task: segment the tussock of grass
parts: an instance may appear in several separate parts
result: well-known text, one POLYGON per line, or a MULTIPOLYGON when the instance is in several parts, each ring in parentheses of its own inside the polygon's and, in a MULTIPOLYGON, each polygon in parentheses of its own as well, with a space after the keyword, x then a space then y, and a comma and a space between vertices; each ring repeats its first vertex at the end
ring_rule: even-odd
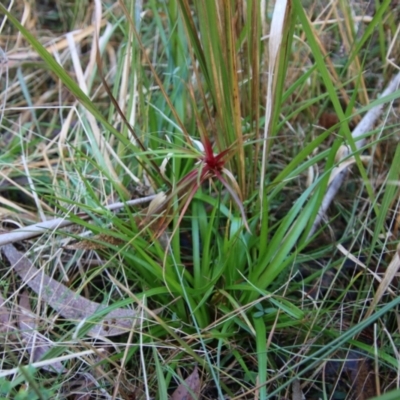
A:
POLYGON ((2 363, 0 370, 0 396, 11 398, 137 398, 180 399, 185 395, 206 399, 256 399, 305 398, 343 399, 394 398, 389 392, 398 388, 399 339, 398 252, 399 66, 398 29, 400 10, 388 0, 373 3, 340 1, 327 5, 296 0, 267 5, 254 2, 149 1, 120 3, 72 1, 49 8, 38 1, 35 8, 25 3, 1 5, 0 44, 0 209, 2 260, 0 320, 2 363), (48 294, 77 293, 73 315, 54 305, 48 294), (18 271, 18 262, 40 269, 45 286, 18 271), (132 327, 116 337, 119 327, 116 312, 132 315, 132 327), (87 315, 79 304, 93 304, 98 310, 87 315))

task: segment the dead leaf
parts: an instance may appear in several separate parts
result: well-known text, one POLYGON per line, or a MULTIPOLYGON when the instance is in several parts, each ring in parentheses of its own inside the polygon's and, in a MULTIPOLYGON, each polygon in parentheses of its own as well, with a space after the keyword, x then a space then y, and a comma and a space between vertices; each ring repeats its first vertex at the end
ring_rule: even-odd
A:
POLYGON ((171 400, 198 400, 200 395, 201 388, 201 384, 197 366, 196 365, 194 371, 187 377, 183 383, 181 383, 171 396, 171 400))
POLYGON ((372 361, 357 351, 349 350, 346 355, 341 352, 337 353, 335 357, 328 361, 324 367, 326 376, 329 383, 336 382, 336 390, 339 392, 346 390, 348 398, 359 400, 367 400, 377 395, 376 386, 375 375, 372 361))
POLYGON ((319 118, 318 124, 323 127, 323 128, 328 129, 340 122, 340 121, 336 113, 333 113, 323 112, 319 118))
POLYGON ((163 192, 159 192, 150 203, 148 209, 147 213, 147 217, 148 217, 152 216, 155 212, 157 210, 158 212, 161 206, 162 206, 166 199, 166 194, 163 192))
MULTIPOLYGON (((339 175, 348 169, 349 166, 355 163, 356 163, 356 161, 355 157, 350 157, 350 158, 340 163, 339 166, 334 168, 329 179, 328 185, 339 175)), ((361 161, 365 164, 366 164, 371 161, 371 157, 369 156, 360 156, 361 161)))
MULTIPOLYGON (((106 308, 108 306, 88 300, 77 294, 59 282, 49 277, 32 265, 28 258, 27 258, 12 245, 5 245, 1 249, 13 268, 27 285, 45 302, 58 312, 62 317, 72 320, 78 323, 93 316, 96 313, 106 308)), ((133 328, 138 318, 134 310, 117 308, 109 312, 102 322, 93 326, 87 334, 96 337, 103 336, 103 337, 119 335, 125 333, 133 328)))
POLYGON ((301 389, 300 381, 297 379, 295 379, 292 384, 292 400, 301 400, 305 399, 305 398, 301 389))
POLYGON ((11 314, 8 308, 5 303, 5 301, 1 294, 0 295, 0 332, 3 333, 16 330, 16 328, 13 321, 12 322, 11 314))
POLYGON ((267 158, 269 138, 271 134, 274 112, 274 108, 278 78, 282 73, 282 62, 281 53, 287 50, 286 45, 289 32, 292 9, 292 0, 280 0, 275 3, 271 24, 268 47, 268 75, 265 117, 264 136, 263 134, 264 143, 262 153, 262 161, 260 183, 260 197, 262 205, 264 195, 264 184, 267 168, 267 158))
MULTIPOLYGON (((28 353, 32 356, 31 362, 35 362, 40 361, 44 354, 50 350, 52 346, 52 342, 47 338, 39 333, 36 321, 36 317, 31 310, 28 293, 27 291, 23 291, 20 295, 20 311, 18 321, 20 332, 25 340, 28 353)), ((56 372, 60 373, 66 371, 60 361, 53 362, 49 359, 49 364, 41 367, 45 370, 52 372, 56 372)))
POLYGON ((383 296, 388 290, 391 283, 394 278, 398 272, 400 268, 400 242, 397 247, 396 251, 389 265, 386 270, 382 280, 379 285, 376 291, 375 295, 365 316, 364 319, 367 319, 375 310, 377 305, 383 296))
POLYGON ((110 244, 116 246, 122 245, 126 242, 113 236, 102 233, 103 234, 96 235, 91 239, 83 239, 72 244, 64 246, 65 249, 70 249, 74 250, 78 249, 87 250, 98 250, 105 249, 106 247, 105 243, 110 244))

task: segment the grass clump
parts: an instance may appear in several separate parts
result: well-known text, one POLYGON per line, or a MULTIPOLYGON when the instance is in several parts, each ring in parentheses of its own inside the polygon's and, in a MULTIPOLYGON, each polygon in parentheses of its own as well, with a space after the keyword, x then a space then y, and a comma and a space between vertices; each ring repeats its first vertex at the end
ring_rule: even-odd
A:
POLYGON ((74 2, 49 9, 42 5, 27 19, 27 8, 0 6, 4 75, 1 117, 3 153, 0 157, 0 196, 3 230, 3 310, 2 335, 4 395, 14 399, 18 390, 33 390, 38 398, 78 398, 82 395, 115 398, 196 398, 265 399, 294 398, 365 399, 397 389, 398 348, 397 215, 398 179, 398 87, 396 38, 399 13, 387 0, 368 7, 362 2, 338 2, 323 8, 316 2, 287 1, 275 3, 156 1, 142 2, 74 2), (43 351, 38 356, 32 337, 40 333, 43 351), (25 288, 29 287, 30 300, 21 305, 25 288), (14 237, 25 226, 23 241, 14 237), (42 369, 27 373, 24 365, 42 369))

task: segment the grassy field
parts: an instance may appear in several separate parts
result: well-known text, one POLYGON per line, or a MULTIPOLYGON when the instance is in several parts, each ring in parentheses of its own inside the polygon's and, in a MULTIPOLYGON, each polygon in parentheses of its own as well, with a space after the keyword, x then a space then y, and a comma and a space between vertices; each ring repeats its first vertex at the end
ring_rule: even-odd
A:
POLYGON ((400 398, 399 194, 400 170, 400 4, 396 1, 267 1, 111 0, 19 1, 0 3, 0 351, 0 399, 186 399, 395 400, 400 398))

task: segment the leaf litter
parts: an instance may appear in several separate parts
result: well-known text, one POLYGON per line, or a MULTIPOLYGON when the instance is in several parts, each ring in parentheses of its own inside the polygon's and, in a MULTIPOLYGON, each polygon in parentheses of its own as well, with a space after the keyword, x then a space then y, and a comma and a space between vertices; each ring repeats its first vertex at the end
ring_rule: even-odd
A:
MULTIPOLYGON (((59 313, 62 317, 79 323, 93 316, 97 313, 105 309, 107 306, 87 299, 79 295, 59 282, 49 277, 42 271, 36 268, 24 254, 20 252, 12 245, 6 245, 1 248, 4 255, 10 263, 12 268, 21 278, 36 294, 40 295, 41 299, 59 313)), ((136 311, 131 309, 116 308, 109 312, 100 322, 96 324, 88 331, 88 335, 97 338, 114 336, 123 334, 134 328, 138 318, 136 311)))
POLYGON ((198 372, 198 368, 196 365, 193 371, 178 387, 173 393, 170 400, 195 400, 199 399, 201 388, 201 384, 200 377, 198 372))
MULTIPOLYGON (((50 350, 52 346, 52 342, 46 337, 38 333, 39 328, 37 325, 37 319, 30 306, 28 291, 24 290, 20 295, 19 307, 20 311, 18 315, 18 323, 21 334, 25 341, 27 348, 27 350, 31 357, 31 362, 35 362, 40 361, 44 354, 50 350)), ((65 369, 59 360, 41 368, 51 372, 56 372, 60 373, 65 372, 65 369)))

